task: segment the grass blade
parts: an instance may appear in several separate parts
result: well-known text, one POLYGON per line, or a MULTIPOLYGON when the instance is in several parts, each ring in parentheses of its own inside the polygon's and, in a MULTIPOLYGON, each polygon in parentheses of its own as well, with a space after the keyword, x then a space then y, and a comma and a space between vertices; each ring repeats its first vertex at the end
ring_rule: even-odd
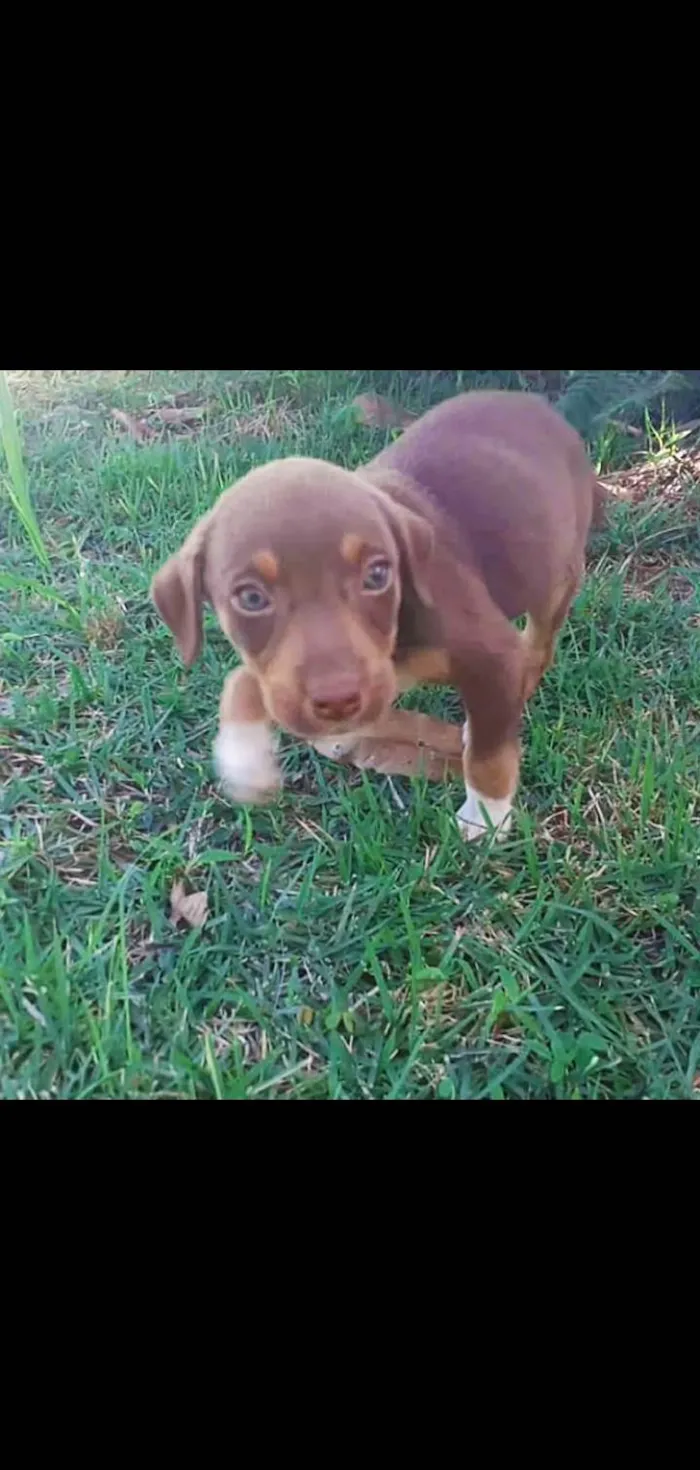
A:
POLYGON ((22 525, 36 557, 45 570, 49 570, 49 559, 31 501, 17 423, 5 371, 0 370, 0 432, 7 462, 9 479, 4 480, 11 504, 22 525))

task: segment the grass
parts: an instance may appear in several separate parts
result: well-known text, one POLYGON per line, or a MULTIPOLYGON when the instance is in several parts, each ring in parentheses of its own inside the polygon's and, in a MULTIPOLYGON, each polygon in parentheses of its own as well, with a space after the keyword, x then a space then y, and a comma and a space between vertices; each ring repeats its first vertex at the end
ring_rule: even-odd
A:
POLYGON ((4 371, 0 371, 0 439, 4 453, 7 472, 3 480, 6 495, 26 535, 35 557, 44 571, 49 570, 49 561, 36 518, 30 496, 15 414, 4 371))
MULTIPOLYGON (((354 1098, 688 1098, 700 1092, 700 868, 698 722, 700 703, 698 488, 689 472, 671 473, 657 442, 640 490, 614 509, 609 530, 591 546, 590 576, 562 639, 559 658, 528 710, 520 816, 513 837, 500 849, 462 847, 452 820, 460 789, 388 781, 339 769, 289 740, 286 746, 287 789, 280 804, 265 811, 235 810, 216 790, 209 761, 218 695, 232 653, 210 618, 201 662, 187 675, 147 596, 151 574, 223 487, 264 457, 292 451, 324 455, 355 466, 384 439, 354 423, 348 406, 358 390, 392 391, 416 408, 455 389, 440 374, 418 384, 406 374, 333 372, 10 374, 38 520, 52 568, 47 582, 10 506, 0 506, 0 777, 0 1092, 3 1097, 354 1098), (169 916, 168 894, 175 879, 209 896, 209 918, 203 930, 176 929, 169 916), (155 409, 182 402, 206 406, 196 426, 163 427, 155 409), (153 436, 137 445, 110 415, 113 408, 146 419, 153 436)), ((451 693, 420 695, 422 706, 457 711, 451 693)), ((512 380, 514 374, 462 374, 463 382, 512 380)))

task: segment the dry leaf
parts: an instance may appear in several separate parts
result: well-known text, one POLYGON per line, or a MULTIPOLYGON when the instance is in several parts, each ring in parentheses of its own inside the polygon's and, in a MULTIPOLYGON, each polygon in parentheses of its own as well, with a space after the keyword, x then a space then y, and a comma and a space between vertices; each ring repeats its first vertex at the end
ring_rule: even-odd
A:
POLYGON ((299 1012, 299 1021, 301 1025, 308 1027, 312 1025, 315 1017, 315 1012, 311 1007, 303 1006, 299 1012))
POLYGON ((182 921, 192 928, 201 928, 206 922, 208 915, 208 900, 205 890, 186 895, 184 885, 180 882, 175 882, 172 888, 170 896, 171 908, 171 916, 175 923, 182 921))
POLYGON ((381 428, 406 427, 414 421, 416 416, 394 404, 388 399, 380 395, 370 394, 363 394, 355 398, 352 405, 355 410, 360 421, 368 426, 381 428))
POLYGON ((138 419, 120 410, 115 409, 111 412, 114 420, 122 426, 137 442, 141 443, 153 437, 153 431, 144 419, 138 419))
POLYGON ((187 407, 163 407, 153 410, 153 416, 159 419, 165 424, 176 425, 192 423, 196 423, 204 416, 205 410, 203 406, 191 406, 187 407))

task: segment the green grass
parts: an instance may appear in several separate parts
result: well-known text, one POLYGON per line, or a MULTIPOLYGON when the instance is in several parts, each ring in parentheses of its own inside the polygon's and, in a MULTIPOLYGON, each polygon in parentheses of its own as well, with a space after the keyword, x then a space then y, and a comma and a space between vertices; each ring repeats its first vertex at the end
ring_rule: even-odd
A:
MULTIPOLYGON (((35 508, 52 567, 46 581, 9 505, 0 507, 0 1092, 4 1097, 689 1098, 700 1086, 700 835, 699 831, 700 589, 696 489, 692 483, 615 508, 609 530, 592 544, 589 578, 562 639, 559 658, 528 710, 520 820, 503 848, 463 848, 453 825, 461 789, 381 779, 344 771, 288 741, 284 799, 266 811, 241 811, 220 797, 209 762, 219 693, 232 653, 209 617, 203 658, 188 675, 148 599, 149 576, 223 487, 265 456, 302 451, 358 465, 384 438, 355 425, 347 407, 357 390, 390 390, 416 408, 454 390, 442 376, 418 384, 405 374, 332 372, 173 373, 11 374, 35 508), (208 407, 196 434, 161 431, 145 445, 134 444, 110 417, 113 407, 142 415, 181 391, 208 407), (210 917, 203 931, 182 931, 170 922, 168 894, 175 878, 208 894, 210 917)), ((418 695, 424 707, 457 711, 453 694, 418 695)), ((513 380, 515 374, 462 374, 463 382, 513 380)))
POLYGON ((4 455, 6 473, 0 476, 0 483, 9 502, 23 529, 40 567, 46 572, 49 567, 49 560, 38 525, 30 496, 15 414, 4 371, 0 371, 0 440, 4 455))

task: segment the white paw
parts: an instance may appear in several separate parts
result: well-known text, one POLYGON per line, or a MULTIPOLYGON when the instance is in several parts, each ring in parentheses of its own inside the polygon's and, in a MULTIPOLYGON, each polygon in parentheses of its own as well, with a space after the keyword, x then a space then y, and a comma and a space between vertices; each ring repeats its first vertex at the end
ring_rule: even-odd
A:
POLYGON ((313 748, 324 757, 335 760, 341 760, 350 753, 358 742, 358 735, 354 732, 352 735, 342 736, 327 736, 313 742, 313 748))
POLYGON ((263 722, 250 723, 225 723, 220 728, 213 747, 214 762, 222 785, 233 800, 243 803, 261 804, 271 799, 281 788, 281 774, 276 758, 274 742, 268 725, 263 722))
POLYGON ((494 799, 480 794, 471 788, 467 788, 467 799, 456 815, 461 835, 467 841, 473 841, 487 834, 493 827, 499 840, 503 840, 509 831, 512 819, 512 798, 494 799))
POLYGON ((466 753, 469 743, 469 724, 468 720, 465 720, 462 731, 462 741, 463 749, 466 753))

